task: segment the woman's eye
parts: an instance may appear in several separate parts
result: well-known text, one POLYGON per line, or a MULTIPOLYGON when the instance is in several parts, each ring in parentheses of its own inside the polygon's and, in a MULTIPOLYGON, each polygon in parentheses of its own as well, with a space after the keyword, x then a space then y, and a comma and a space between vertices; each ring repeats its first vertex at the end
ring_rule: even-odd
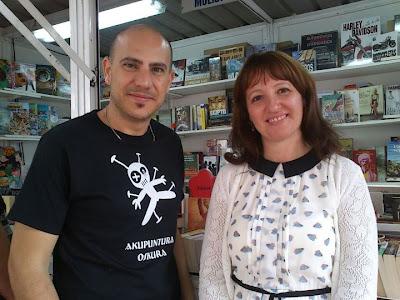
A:
POLYGON ((262 99, 262 96, 261 95, 257 95, 253 97, 252 97, 251 101, 252 99, 252 102, 256 102, 262 99))
POLYGON ((290 90, 287 88, 282 88, 278 89, 278 94, 287 94, 290 90))

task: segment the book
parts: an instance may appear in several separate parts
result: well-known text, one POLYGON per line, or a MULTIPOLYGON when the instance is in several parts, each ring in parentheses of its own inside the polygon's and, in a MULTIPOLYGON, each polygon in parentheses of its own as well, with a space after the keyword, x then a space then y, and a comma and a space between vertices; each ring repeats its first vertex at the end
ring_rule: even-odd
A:
POLYGON ((0 158, 1 156, 0 165, 0 194, 8 194, 8 189, 20 189, 22 185, 21 176, 21 168, 22 160, 21 153, 11 146, 4 147, 0 147, 0 158))
POLYGON ((50 109, 48 104, 40 103, 38 105, 37 103, 38 119, 38 134, 41 135, 42 135, 48 131, 50 127, 49 121, 50 119, 50 109))
POLYGON ((3 59, 0 59, 0 89, 9 88, 11 88, 11 79, 10 75, 11 69, 10 71, 10 66, 7 60, 3 59))
POLYGON ((215 176, 207 169, 202 169, 196 176, 192 177, 189 181, 189 188, 188 211, 188 225, 187 227, 189 231, 200 229, 204 229, 206 220, 209 203, 211 196, 212 190, 215 180, 215 176))
POLYGON ((39 134, 38 123, 38 113, 37 104, 35 103, 29 103, 29 123, 30 135, 32 135, 36 136, 39 134))
POLYGON ((29 103, 21 102, 8 102, 7 106, 10 114, 9 123, 9 130, 10 134, 17 135, 30 135, 29 116, 29 103))
POLYGON ((386 181, 400 181, 400 141, 390 141, 388 142, 387 143, 387 150, 386 169, 386 181))
POLYGON ((374 149, 361 149, 357 150, 353 150, 353 161, 360 166, 364 176, 367 182, 376 182, 377 180, 377 169, 376 154, 376 150, 374 149))
POLYGON ((332 124, 336 124, 343 123, 345 120, 344 107, 344 103, 342 94, 338 93, 334 93, 336 94, 327 95, 323 95, 321 99, 321 103, 322 113, 323 117, 327 120, 332 124))
POLYGON ((372 56, 373 62, 377 62, 389 60, 391 59, 395 59, 399 57, 400 46, 399 41, 399 32, 393 31, 386 33, 377 35, 375 40, 373 41, 372 50, 372 56))
POLYGON ((191 107, 189 106, 181 106, 175 108, 175 115, 176 129, 175 129, 177 132, 182 131, 187 131, 191 130, 191 107))
POLYGON ((340 138, 338 140, 340 147, 339 154, 343 156, 352 160, 353 143, 353 139, 351 138, 340 138))
POLYGON ((400 116, 400 85, 391 85, 385 87, 385 96, 386 94, 385 101, 385 117, 391 117, 389 116, 398 117, 400 116))
POLYGON ((208 97, 208 104, 209 116, 210 120, 215 119, 228 115, 228 100, 226 96, 224 95, 217 95, 219 96, 214 96, 208 97))
POLYGON ((265 43, 267 44, 262 44, 254 45, 250 48, 251 54, 262 53, 272 51, 276 51, 277 45, 276 43, 265 43))
POLYGON ((359 88, 359 104, 360 120, 362 121, 375 120, 382 119, 384 110, 384 100, 383 85, 373 85, 375 86, 370 86, 359 88))
POLYGON ((343 95, 344 105, 344 112, 345 122, 358 122, 359 120, 359 93, 358 89, 345 89, 337 92, 343 95))
POLYGON ((292 56, 292 53, 299 50, 299 45, 298 43, 294 43, 291 41, 285 41, 277 43, 276 48, 277 51, 281 51, 285 53, 290 56, 292 56))
POLYGON ((383 254, 383 263, 384 265, 383 272, 386 272, 386 276, 382 276, 383 280, 383 287, 384 285, 386 295, 391 298, 396 299, 400 299, 400 291, 398 287, 400 280, 399 274, 397 273, 396 264, 396 255, 398 251, 399 245, 399 241, 389 240, 388 245, 385 250, 383 254))
POLYGON ((71 87, 70 82, 68 82, 57 70, 56 72, 56 94, 59 96, 66 97, 70 97, 71 95, 71 87))
POLYGON ((56 94, 56 71, 54 67, 49 65, 36 65, 36 69, 35 73, 36 79, 36 91, 39 93, 54 95, 56 94))
POLYGON ((185 180, 189 180, 190 179, 198 174, 200 168, 199 163, 199 154, 194 152, 190 152, 188 153, 184 153, 184 172, 185 180))
POLYGON ((210 81, 209 64, 208 57, 204 57, 206 58, 191 59, 187 59, 186 62, 185 80, 184 83, 186 85, 190 85, 203 83, 208 82, 210 81))
POLYGON ((326 32, 304 35, 301 38, 301 50, 311 49, 315 49, 316 55, 316 70, 320 70, 334 68, 339 67, 338 31, 330 31, 326 32))
POLYGON ((219 166, 219 157, 216 155, 204 155, 203 158, 203 163, 201 167, 201 169, 206 169, 210 170, 213 175, 216 176, 219 170, 218 168, 219 166))
POLYGON ((6 102, 0 101, 0 135, 6 135, 10 133, 9 130, 10 113, 8 109, 8 105, 6 102))
POLYGON ((240 46, 219 50, 219 56, 221 60, 221 64, 222 76, 223 79, 232 78, 236 78, 237 74, 240 70, 245 60, 246 54, 246 48, 244 45, 240 46), (227 67, 227 64, 228 61, 230 61, 228 65, 227 67), (229 71, 228 69, 229 66, 229 71))
POLYGON ((316 59, 316 53, 315 49, 308 49, 306 50, 293 51, 292 53, 292 57, 305 67, 305 69, 309 71, 310 72, 315 71, 317 70, 316 59))
POLYGON ((174 74, 174 76, 173 80, 171 84, 171 87, 183 86, 184 85, 185 77, 186 59, 179 59, 181 60, 176 60, 172 62, 172 66, 174 74))
POLYGON ((209 67, 210 77, 210 81, 216 81, 221 79, 221 61, 220 57, 210 57, 209 60, 209 67))
POLYGON ((377 181, 380 182, 385 182, 386 180, 386 146, 376 146, 375 149, 376 153, 377 167, 377 172, 378 176, 377 181))
POLYGON ((26 91, 31 92, 36 92, 36 78, 35 74, 36 70, 36 65, 31 64, 19 63, 14 63, 14 78, 15 82, 14 85, 14 89, 26 91))
POLYGON ((372 47, 373 41, 381 31, 380 16, 372 16, 347 22, 341 24, 340 28, 341 40, 341 47, 340 51, 342 60, 342 66, 349 65, 355 65, 361 62, 365 63, 372 62, 372 47))

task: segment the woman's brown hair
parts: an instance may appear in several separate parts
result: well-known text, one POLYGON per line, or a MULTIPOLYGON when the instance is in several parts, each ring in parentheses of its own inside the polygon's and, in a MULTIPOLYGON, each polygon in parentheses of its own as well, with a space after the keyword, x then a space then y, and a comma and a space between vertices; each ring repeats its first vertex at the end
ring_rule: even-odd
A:
POLYGON ((303 97, 303 116, 301 124, 301 131, 305 142, 312 147, 319 159, 324 159, 338 150, 338 135, 327 121, 322 117, 316 92, 315 82, 311 76, 301 64, 283 52, 275 51, 251 55, 245 63, 235 83, 234 90, 234 98, 232 128, 230 138, 232 143, 233 153, 226 153, 225 158, 230 162, 234 164, 240 164, 244 162, 255 163, 259 157, 263 155, 263 148, 261 136, 254 128, 250 121, 246 103, 246 92, 248 88, 263 80, 267 76, 276 79, 289 81, 303 97))

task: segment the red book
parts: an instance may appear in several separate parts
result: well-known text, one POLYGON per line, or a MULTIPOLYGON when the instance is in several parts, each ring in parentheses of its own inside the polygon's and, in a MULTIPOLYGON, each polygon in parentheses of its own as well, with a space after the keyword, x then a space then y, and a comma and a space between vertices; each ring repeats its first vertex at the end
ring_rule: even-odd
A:
POLYGON ((198 176, 192 177, 189 181, 189 188, 188 211, 188 231, 191 231, 199 229, 204 229, 212 190, 215 180, 215 176, 207 169, 203 169, 199 171, 198 176))
POLYGON ((367 182, 376 182, 378 177, 377 174, 377 169, 376 150, 366 150, 362 149, 364 150, 353 150, 353 161, 358 164, 361 168, 365 178, 367 182))

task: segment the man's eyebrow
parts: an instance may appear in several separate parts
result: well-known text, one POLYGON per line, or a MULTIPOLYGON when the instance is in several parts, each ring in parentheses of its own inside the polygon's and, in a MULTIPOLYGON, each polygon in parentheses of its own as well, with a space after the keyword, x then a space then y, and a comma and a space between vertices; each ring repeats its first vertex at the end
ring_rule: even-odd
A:
POLYGON ((121 63, 131 63, 142 64, 144 63, 140 60, 132 57, 125 57, 121 59, 120 62, 121 63))
POLYGON ((160 62, 156 62, 154 63, 150 63, 150 66, 153 67, 160 67, 164 69, 167 69, 167 65, 164 63, 160 62))

